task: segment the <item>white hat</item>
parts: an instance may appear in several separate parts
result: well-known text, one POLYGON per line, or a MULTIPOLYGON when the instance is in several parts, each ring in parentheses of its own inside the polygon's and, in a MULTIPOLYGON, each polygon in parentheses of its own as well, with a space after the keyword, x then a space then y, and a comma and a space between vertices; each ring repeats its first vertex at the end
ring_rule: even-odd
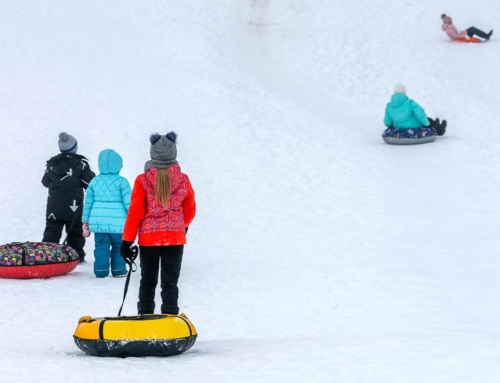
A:
POLYGON ((399 83, 394 86, 394 93, 406 94, 406 89, 404 85, 400 83, 399 83))

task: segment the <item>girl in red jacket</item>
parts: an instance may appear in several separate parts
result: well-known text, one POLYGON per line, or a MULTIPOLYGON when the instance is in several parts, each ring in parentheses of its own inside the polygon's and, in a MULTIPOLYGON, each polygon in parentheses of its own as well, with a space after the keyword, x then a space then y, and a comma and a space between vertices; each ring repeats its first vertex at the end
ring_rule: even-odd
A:
POLYGON ((132 193, 130 206, 126 221, 122 238, 121 255, 127 260, 134 259, 134 242, 137 236, 140 250, 140 259, 141 277, 139 291, 138 314, 153 314, 155 309, 155 294, 159 273, 161 278, 161 295, 162 301, 161 312, 165 314, 178 314, 178 280, 180 272, 184 245, 186 241, 186 232, 195 215, 196 207, 193 189, 187 175, 182 173, 176 159, 177 154, 176 145, 177 135, 173 131, 165 135, 153 134, 150 138, 151 146, 150 150, 151 160, 145 163, 145 172, 136 178, 132 193))

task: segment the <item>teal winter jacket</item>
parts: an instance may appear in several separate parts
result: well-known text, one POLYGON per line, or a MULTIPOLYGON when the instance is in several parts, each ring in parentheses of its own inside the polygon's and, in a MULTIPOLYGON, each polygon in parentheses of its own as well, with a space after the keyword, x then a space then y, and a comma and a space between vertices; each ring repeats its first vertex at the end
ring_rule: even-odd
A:
POLYGON ((391 100, 387 105, 384 120, 384 124, 389 128, 397 128, 404 129, 417 128, 430 125, 425 112, 416 102, 410 99, 405 94, 397 93, 392 95, 391 100))
POLYGON ((123 162, 121 157, 116 151, 109 149, 105 149, 99 154, 98 163, 100 174, 91 181, 87 189, 83 211, 82 222, 89 224, 90 231, 96 233, 122 233, 125 221, 130 204, 131 188, 127 179, 119 175, 123 162))

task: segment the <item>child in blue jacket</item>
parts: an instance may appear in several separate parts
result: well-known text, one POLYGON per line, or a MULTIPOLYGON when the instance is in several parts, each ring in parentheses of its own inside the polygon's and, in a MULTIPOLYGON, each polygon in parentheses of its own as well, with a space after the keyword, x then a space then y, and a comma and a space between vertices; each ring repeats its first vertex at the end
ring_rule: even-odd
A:
POLYGON ((418 103, 411 99, 406 94, 406 87, 402 84, 397 84, 394 88, 394 93, 386 107, 384 119, 384 123, 387 128, 406 129, 415 129, 423 127, 430 127, 440 136, 445 134, 447 123, 445 119, 441 123, 437 117, 435 120, 428 118, 424 110, 418 103))
POLYGON ((120 250, 124 225, 130 204, 131 188, 127 179, 119 175, 123 162, 122 157, 112 149, 105 149, 98 155, 98 165, 100 174, 91 181, 87 189, 82 217, 84 236, 88 237, 92 231, 95 237, 94 264, 94 273, 97 278, 103 278, 109 275, 111 264, 111 274, 115 277, 124 277, 127 273, 126 264, 120 254, 120 250))

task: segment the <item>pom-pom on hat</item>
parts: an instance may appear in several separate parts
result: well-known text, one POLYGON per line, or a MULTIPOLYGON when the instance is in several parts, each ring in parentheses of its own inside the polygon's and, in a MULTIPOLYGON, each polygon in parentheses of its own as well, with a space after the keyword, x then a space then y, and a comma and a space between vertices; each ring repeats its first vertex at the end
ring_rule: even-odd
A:
POLYGON ((73 136, 68 134, 64 132, 59 133, 58 147, 59 145, 59 150, 63 153, 76 153, 77 149, 77 141, 73 136))
POLYGON ((146 162, 145 170, 147 171, 150 167, 161 168, 165 168, 169 166, 178 164, 176 160, 177 155, 176 142, 177 138, 177 134, 172 131, 165 135, 161 135, 157 133, 151 135, 150 138, 151 147, 150 148, 150 153, 151 161, 146 162))
POLYGON ((394 86, 394 93, 397 94, 405 94, 406 96, 406 89, 404 85, 400 83, 394 86))
POLYGON ((176 142, 177 136, 175 132, 171 132, 166 135, 162 136, 157 133, 151 135, 150 140, 151 143, 150 154, 152 160, 167 161, 171 161, 176 160, 177 154, 176 146, 176 142))

